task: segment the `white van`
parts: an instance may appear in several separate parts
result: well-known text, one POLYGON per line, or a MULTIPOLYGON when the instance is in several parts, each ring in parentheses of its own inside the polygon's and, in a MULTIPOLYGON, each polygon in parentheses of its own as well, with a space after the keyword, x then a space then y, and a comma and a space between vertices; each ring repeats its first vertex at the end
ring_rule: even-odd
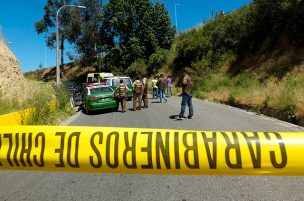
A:
POLYGON ((112 90, 116 90, 117 87, 120 83, 121 78, 123 80, 125 85, 129 88, 129 90, 127 94, 127 100, 132 100, 132 81, 130 77, 120 76, 115 76, 111 77, 107 77, 102 80, 106 83, 105 84, 110 86, 114 89, 112 90))
POLYGON ((103 83, 102 83, 104 78, 108 77, 112 77, 115 76, 111 73, 104 72, 100 73, 88 73, 87 76, 87 81, 86 79, 87 86, 93 86, 95 84, 105 84, 103 83))

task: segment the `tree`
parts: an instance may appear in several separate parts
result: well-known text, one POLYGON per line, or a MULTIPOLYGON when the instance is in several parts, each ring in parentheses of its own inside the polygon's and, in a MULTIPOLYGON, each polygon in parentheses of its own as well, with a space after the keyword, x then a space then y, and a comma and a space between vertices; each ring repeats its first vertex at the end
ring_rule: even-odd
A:
MULTIPOLYGON (((58 9, 63 6, 71 4, 71 0, 48 0, 47 3, 44 8, 44 14, 43 18, 35 23, 35 28, 37 33, 39 34, 46 33, 47 35, 46 39, 46 43, 49 48, 55 48, 56 38, 56 14, 58 9)), ((59 28, 59 39, 60 43, 59 48, 61 51, 61 66, 64 62, 64 44, 65 40, 69 37, 66 36, 70 36, 74 34, 68 31, 72 30, 68 27, 71 20, 71 16, 70 14, 71 10, 70 7, 67 7, 60 11, 59 20, 58 18, 59 28)))
POLYGON ((75 43, 77 52, 80 54, 84 63, 93 63, 96 59, 97 54, 101 52, 102 43, 99 37, 99 32, 102 22, 102 0, 78 0, 77 5, 81 5, 86 7, 86 9, 74 9, 71 14, 72 18, 69 28, 72 29, 68 32, 73 33, 69 39, 69 41, 75 43))
POLYGON ((171 26, 171 22, 169 16, 169 14, 164 4, 163 4, 158 1, 157 1, 154 7, 154 14, 155 28, 157 35, 158 42, 159 46, 163 49, 170 49, 172 42, 173 39, 175 35, 175 28, 172 28, 171 26))
POLYGON ((101 39, 105 42, 105 50, 106 54, 105 61, 111 66, 120 70, 125 70, 138 59, 143 59, 148 60, 151 54, 153 54, 158 48, 163 49, 169 49, 175 34, 175 30, 170 26, 171 24, 169 16, 165 6, 158 1, 154 6, 150 0, 110 0, 105 6, 103 11, 104 19, 100 35, 101 39))

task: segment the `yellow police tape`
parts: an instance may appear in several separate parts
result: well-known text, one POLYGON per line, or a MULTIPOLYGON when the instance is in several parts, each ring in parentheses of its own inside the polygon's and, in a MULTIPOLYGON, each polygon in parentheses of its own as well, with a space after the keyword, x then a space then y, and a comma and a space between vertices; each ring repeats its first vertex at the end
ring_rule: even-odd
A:
POLYGON ((0 127, 0 170, 28 170, 89 172, 112 173, 157 174, 182 174, 205 175, 304 175, 304 133, 270 132, 228 132, 194 131, 162 129, 122 128, 98 127, 71 127, 49 126, 19 126, 13 127, 0 127))

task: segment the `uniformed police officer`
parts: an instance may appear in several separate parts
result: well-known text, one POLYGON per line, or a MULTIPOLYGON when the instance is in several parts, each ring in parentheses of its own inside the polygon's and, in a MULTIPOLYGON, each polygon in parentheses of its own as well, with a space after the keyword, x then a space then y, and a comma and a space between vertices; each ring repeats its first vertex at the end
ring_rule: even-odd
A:
MULTIPOLYGON (((118 93, 119 97, 117 98, 119 98, 119 102, 121 102, 121 106, 123 114, 125 111, 126 113, 126 104, 127 92, 129 91, 128 87, 124 84, 122 78, 120 81, 120 85, 118 86, 117 87, 115 92, 118 93)), ((119 103, 118 105, 117 109, 118 111, 119 103)))
POLYGON ((137 77, 135 82, 134 82, 132 86, 133 98, 133 111, 137 110, 136 109, 136 104, 138 100, 139 103, 139 110, 141 110, 142 96, 143 91, 143 87, 142 82, 141 82, 139 77, 137 77))

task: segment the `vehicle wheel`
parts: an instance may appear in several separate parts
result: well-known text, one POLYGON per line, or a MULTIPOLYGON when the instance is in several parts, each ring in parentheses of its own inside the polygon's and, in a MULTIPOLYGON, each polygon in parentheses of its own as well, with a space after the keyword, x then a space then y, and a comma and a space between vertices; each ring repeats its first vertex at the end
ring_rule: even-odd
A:
POLYGON ((83 104, 82 107, 83 112, 88 115, 89 115, 90 112, 86 106, 86 105, 83 104))
POLYGON ((90 112, 86 106, 85 108, 85 114, 89 115, 90 113, 90 112))
POLYGON ((118 112, 119 105, 118 105, 114 107, 113 110, 114 112, 118 112))

